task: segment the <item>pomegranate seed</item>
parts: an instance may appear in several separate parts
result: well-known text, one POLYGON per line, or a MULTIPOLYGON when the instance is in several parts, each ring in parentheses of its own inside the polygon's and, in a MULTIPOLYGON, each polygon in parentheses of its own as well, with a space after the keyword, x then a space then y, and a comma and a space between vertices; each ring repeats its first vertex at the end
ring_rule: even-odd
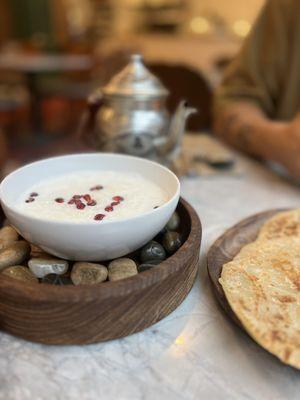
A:
POLYGON ((63 203, 64 201, 64 199, 62 198, 57 198, 54 200, 58 203, 63 203))
POLYGON ((73 195, 72 199, 73 198, 74 200, 78 200, 83 196, 79 195, 73 195))
POLYGON ((89 194, 85 194, 83 197, 85 201, 86 200, 88 202, 92 200, 90 195, 89 194))
POLYGON ((124 198, 120 196, 114 196, 112 199, 115 201, 119 202, 124 201, 124 198))
POLYGON ((86 206, 81 202, 76 204, 77 209, 80 209, 81 210, 85 208, 86 206))
POLYGON ((30 195, 30 197, 37 197, 38 195, 38 193, 34 192, 33 191, 30 195))
POLYGON ((68 203, 69 204, 75 204, 75 199, 73 198, 69 200, 68 203))
POLYGON ((29 203, 35 201, 35 199, 34 198, 30 198, 28 199, 24 202, 29 203))
POLYGON ((88 204, 86 205, 90 206, 94 206, 98 203, 94 200, 92 200, 86 203, 88 204))
POLYGON ((120 202, 115 201, 111 203, 111 205, 112 207, 116 206, 120 204, 120 202))
POLYGON ((114 210, 112 206, 107 206, 106 208, 105 206, 105 211, 110 212, 112 212, 114 210))
POLYGON ((100 221, 104 219, 102 218, 105 218, 105 215, 103 214, 97 214, 94 216, 94 220, 100 221))
POLYGON ((99 185, 97 185, 89 189, 92 191, 99 190, 103 189, 103 186, 99 185))

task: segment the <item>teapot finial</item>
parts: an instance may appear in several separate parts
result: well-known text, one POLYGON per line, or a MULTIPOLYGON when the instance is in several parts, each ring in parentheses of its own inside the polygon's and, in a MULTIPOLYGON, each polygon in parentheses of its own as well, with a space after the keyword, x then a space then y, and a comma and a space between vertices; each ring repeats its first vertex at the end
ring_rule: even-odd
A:
POLYGON ((139 61, 137 62, 143 61, 143 56, 141 54, 135 53, 137 54, 132 54, 131 57, 132 61, 139 61))

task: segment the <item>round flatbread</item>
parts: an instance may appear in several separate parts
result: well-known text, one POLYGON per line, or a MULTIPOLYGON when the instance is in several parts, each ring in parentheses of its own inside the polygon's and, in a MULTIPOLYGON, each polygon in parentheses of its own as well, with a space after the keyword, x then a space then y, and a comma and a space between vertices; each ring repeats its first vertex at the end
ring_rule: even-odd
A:
POLYGON ((278 213, 264 224, 259 233, 257 240, 266 240, 284 237, 300 237, 300 209, 296 209, 294 210, 278 213))
POLYGON ((264 225, 257 240, 243 247, 233 260, 223 266, 220 281, 229 304, 245 329, 258 343, 285 363, 300 369, 300 236, 298 230, 300 226, 300 213, 298 209, 294 212, 281 213, 274 217, 264 225))

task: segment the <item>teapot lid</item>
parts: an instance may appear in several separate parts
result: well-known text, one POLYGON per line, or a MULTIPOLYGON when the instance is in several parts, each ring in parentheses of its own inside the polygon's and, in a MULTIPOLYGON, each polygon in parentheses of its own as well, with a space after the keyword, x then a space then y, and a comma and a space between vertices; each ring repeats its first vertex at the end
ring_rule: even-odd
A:
POLYGON ((142 56, 138 54, 130 56, 130 61, 128 65, 116 75, 111 80, 103 89, 103 94, 108 95, 142 97, 164 97, 169 94, 168 90, 163 85, 158 78, 151 73, 144 65, 142 56))

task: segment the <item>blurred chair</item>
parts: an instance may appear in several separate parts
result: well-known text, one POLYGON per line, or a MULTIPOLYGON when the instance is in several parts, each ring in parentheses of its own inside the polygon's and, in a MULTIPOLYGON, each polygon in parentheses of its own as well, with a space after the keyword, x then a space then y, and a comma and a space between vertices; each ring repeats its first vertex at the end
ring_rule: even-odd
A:
POLYGON ((94 87, 95 83, 87 78, 84 80, 73 79, 62 74, 57 76, 45 77, 39 80, 38 88, 41 105, 42 128, 44 133, 52 135, 61 135, 63 136, 74 131, 77 127, 81 114, 86 106, 86 99, 94 87))
POLYGON ((10 161, 10 157, 9 148, 7 141, 7 138, 4 132, 3 132, 0 127, 0 179, 1 179, 5 176, 6 172, 5 170, 6 168, 7 163, 10 161))
POLYGON ((30 128, 30 103, 29 94, 25 86, 17 83, 17 84, 4 83, 0 82, 0 130, 9 135, 9 140, 12 141, 23 138, 29 134, 30 128))
POLYGON ((39 79, 38 90, 41 103, 43 130, 47 133, 57 135, 62 135, 73 132, 77 129, 80 118, 87 105, 87 98, 95 89, 104 85, 127 63, 129 57, 125 50, 117 52, 113 52, 108 56, 102 56, 98 54, 95 56, 96 61, 91 69, 81 72, 66 72, 43 77, 39 79))
POLYGON ((187 126, 187 130, 192 131, 206 130, 210 129, 211 123, 212 94, 212 90, 204 76, 199 72, 190 67, 183 65, 153 64, 146 63, 154 74, 160 78, 163 83, 168 89, 170 93, 167 103, 168 108, 170 112, 173 112, 181 99, 186 99, 191 106, 197 108, 198 113, 190 117, 187 126))

